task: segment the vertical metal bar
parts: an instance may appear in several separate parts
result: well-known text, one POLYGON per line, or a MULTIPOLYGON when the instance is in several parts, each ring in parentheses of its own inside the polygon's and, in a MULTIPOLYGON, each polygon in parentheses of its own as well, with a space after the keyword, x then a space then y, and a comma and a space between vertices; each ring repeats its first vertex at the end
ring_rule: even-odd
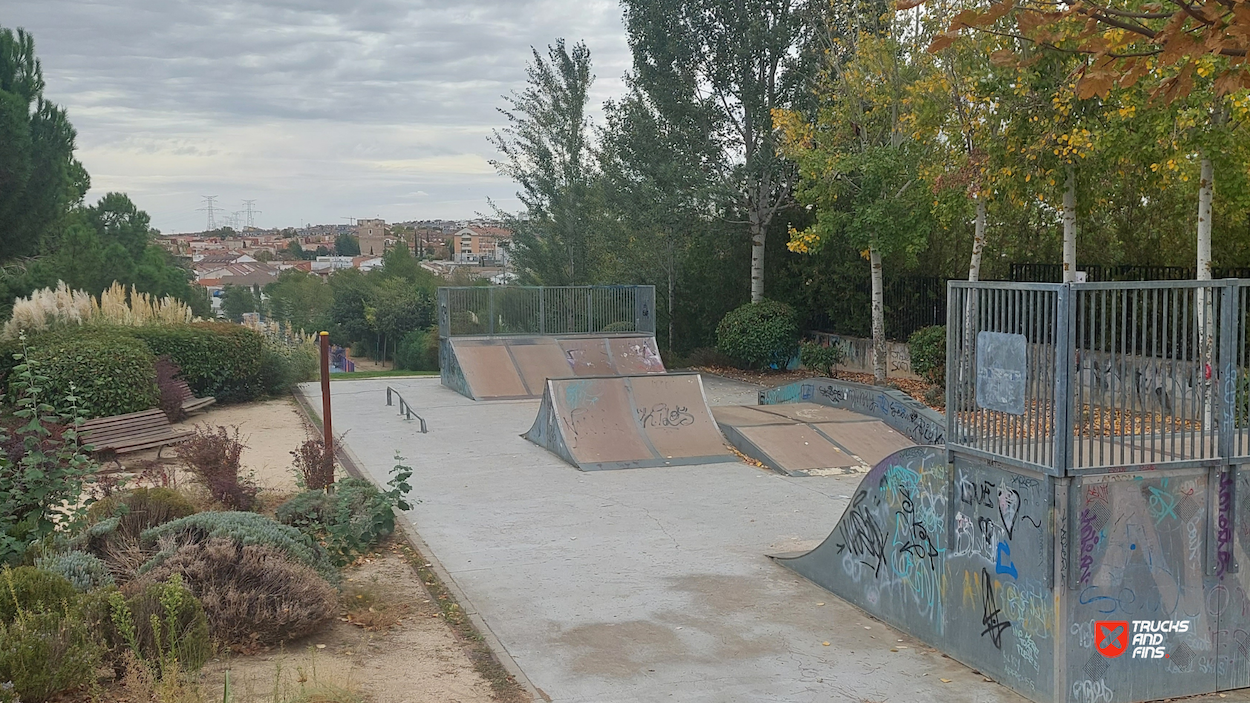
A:
POLYGON ((1181 327, 1182 338, 1181 347, 1184 375, 1187 379, 1187 388, 1182 390, 1182 412, 1183 418, 1179 456, 1174 457, 1180 459, 1189 458, 1192 453, 1192 445, 1193 433, 1196 429, 1193 423, 1193 405, 1197 395, 1196 389, 1194 385, 1194 357, 1191 338, 1190 315, 1190 303, 1195 289, 1185 288, 1182 294, 1181 327), (1190 447, 1186 448, 1186 441, 1190 441, 1190 447))
POLYGON ((1070 466, 1071 434, 1071 423, 1069 419, 1071 400, 1070 376, 1072 347, 1071 337, 1073 308, 1071 298, 1073 291, 1071 284, 1063 284, 1058 290, 1056 317, 1055 392, 1055 431, 1054 468, 1058 470, 1059 475, 1066 475, 1070 466))
POLYGON ((958 317, 956 310, 963 309, 958 303, 960 289, 954 286, 952 281, 947 281, 947 312, 946 327, 947 331, 946 346, 946 365, 947 373, 945 394, 946 406, 946 430, 947 460, 949 465, 951 458, 949 447, 957 441, 959 407, 956 403, 957 397, 957 390, 960 384, 962 375, 959 363, 957 340, 962 337, 962 331, 957 324, 958 317))
POLYGON ((1218 456, 1228 459, 1234 455, 1233 441, 1235 418, 1236 369, 1234 345, 1235 329, 1239 325, 1235 316, 1236 306, 1233 301, 1237 289, 1227 283, 1219 286, 1220 296, 1220 312, 1219 367, 1220 373, 1218 380, 1223 392, 1219 394, 1220 418, 1220 425, 1218 429, 1218 456))
POLYGON ((1101 330, 1100 339, 1100 345, 1101 353, 1099 363, 1099 395, 1098 424, 1099 466, 1106 466, 1112 449, 1109 445, 1108 414, 1111 405, 1110 400, 1113 390, 1111 376, 1113 369, 1111 364, 1113 357, 1108 339, 1109 310, 1108 305, 1109 291, 1103 290, 1100 294, 1101 305, 1100 326, 1101 330))
POLYGON ((1076 329, 1076 376, 1074 381, 1075 401, 1074 445, 1074 467, 1084 466, 1085 462, 1086 425, 1085 368, 1088 362, 1085 340, 1085 330, 1088 316, 1086 312, 1088 291, 1078 290, 1075 297, 1077 322, 1076 329))
POLYGON ((489 331, 490 336, 494 336, 496 327, 495 314, 495 294, 496 290, 493 286, 489 288, 487 288, 488 308, 490 318, 489 331))

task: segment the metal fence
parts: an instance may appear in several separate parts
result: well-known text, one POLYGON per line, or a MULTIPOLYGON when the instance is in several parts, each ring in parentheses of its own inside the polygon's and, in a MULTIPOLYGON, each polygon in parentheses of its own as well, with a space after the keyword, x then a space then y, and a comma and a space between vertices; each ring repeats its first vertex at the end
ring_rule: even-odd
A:
POLYGON ((1082 284, 950 282, 948 312, 947 443, 973 454, 1002 459, 1054 475, 1129 466, 1180 467, 1217 464, 1221 458, 1250 457, 1250 374, 1247 370, 1246 319, 1250 280, 1086 283, 1082 284))
MULTIPOLYGON (((1141 265, 1112 265, 1078 264, 1077 270, 1086 273, 1086 282, 1135 281, 1180 280, 1191 280, 1196 278, 1196 267, 1141 265)), ((1051 263, 1013 263, 1010 267, 1010 280, 1018 282, 1061 282, 1063 278, 1063 264, 1051 263)), ((1250 268, 1213 269, 1213 278, 1250 278, 1250 268)))
POLYGON ((475 286, 471 287, 443 287, 438 289, 439 325, 440 337, 475 336, 601 334, 632 332, 651 335, 655 334, 655 286, 573 286, 565 287, 475 286))
MULTIPOLYGON (((946 324, 946 278, 932 277, 899 277, 885 279, 883 286, 883 313, 886 337, 891 340, 905 342, 912 333, 924 327, 946 324)), ((806 324, 806 329, 843 335, 864 337, 871 336, 870 300, 870 285, 866 280, 863 285, 849 295, 827 301, 827 307, 812 314, 806 324)))

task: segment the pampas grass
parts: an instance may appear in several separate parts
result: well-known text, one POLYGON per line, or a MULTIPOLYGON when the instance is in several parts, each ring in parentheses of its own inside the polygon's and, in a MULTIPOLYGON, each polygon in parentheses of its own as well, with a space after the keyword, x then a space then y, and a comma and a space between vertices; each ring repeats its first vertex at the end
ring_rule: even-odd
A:
POLYGON ((100 295, 98 299, 83 291, 71 290, 64 282, 58 281, 56 288, 46 288, 34 291, 28 298, 18 298, 15 302, 10 320, 5 323, 0 339, 13 339, 24 333, 28 335, 49 330, 92 324, 133 326, 186 323, 195 319, 189 307, 181 301, 170 296, 158 298, 136 290, 133 286, 129 289, 116 282, 100 295))

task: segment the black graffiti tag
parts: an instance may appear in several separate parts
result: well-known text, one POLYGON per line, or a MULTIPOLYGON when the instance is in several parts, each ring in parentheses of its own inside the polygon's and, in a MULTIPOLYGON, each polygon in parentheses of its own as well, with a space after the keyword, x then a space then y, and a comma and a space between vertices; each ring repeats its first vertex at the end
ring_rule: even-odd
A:
POLYGON ((694 424, 694 417, 685 406, 674 406, 670 409, 666 403, 659 403, 650 408, 641 408, 637 410, 640 422, 644 428, 651 427, 679 427, 694 424))
POLYGON ((885 562, 886 534, 865 503, 867 492, 861 489, 856 496, 849 511, 838 526, 843 541, 836 546, 839 554, 845 551, 860 559, 863 564, 873 569, 875 576, 879 576, 881 565, 885 562))
POLYGON ((982 625, 986 628, 980 633, 983 637, 987 634, 991 636, 991 641, 996 648, 1001 650, 1002 632, 1011 626, 1011 622, 1001 618, 1001 610, 997 605, 994 590, 993 581, 987 569, 982 568, 982 578, 984 586, 984 599, 982 625))
POLYGON ((929 565, 932 570, 936 568, 936 558, 939 554, 923 524, 917 520, 914 514, 914 506, 907 488, 899 488, 902 497, 901 510, 895 512, 910 526, 910 539, 899 549, 900 553, 909 552, 919 559, 929 558, 929 565))

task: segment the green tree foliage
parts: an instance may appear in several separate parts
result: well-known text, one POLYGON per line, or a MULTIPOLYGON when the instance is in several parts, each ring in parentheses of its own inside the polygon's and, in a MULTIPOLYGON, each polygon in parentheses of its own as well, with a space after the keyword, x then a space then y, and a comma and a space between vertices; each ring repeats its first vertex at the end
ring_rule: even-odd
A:
POLYGON ((358 238, 353 235, 344 233, 338 236, 335 241, 334 248, 335 255, 342 256, 359 256, 361 252, 360 244, 358 238))
POLYGON ((765 242, 775 215, 790 201, 795 169, 779 152, 772 110, 791 107, 804 95, 809 58, 804 49, 804 25, 799 3, 788 0, 625 0, 625 21, 633 54, 636 85, 648 96, 666 122, 704 129, 703 139, 718 157, 705 164, 721 190, 720 216, 746 230, 751 246, 751 300, 757 302, 764 298, 765 242))
POLYGON ((225 318, 235 322, 242 322, 244 313, 252 313, 261 311, 261 299, 251 287, 247 286, 226 285, 223 290, 222 297, 221 313, 225 318))
POLYGON ((328 328, 330 310, 334 299, 333 290, 319 276, 293 269, 288 269, 280 273, 276 281, 265 286, 265 291, 268 315, 277 321, 290 324, 293 328, 308 333, 314 333, 328 328))
POLYGON ((89 186, 89 179, 84 168, 73 156, 76 134, 63 109, 43 98, 45 84, 32 37, 24 31, 0 28, 0 263, 12 258, 36 254, 59 227, 62 218, 70 208, 81 201, 89 186))
POLYGON ((591 228, 593 163, 588 145, 589 122, 585 112, 592 80, 590 52, 584 44, 575 44, 570 51, 562 39, 548 49, 546 59, 534 48, 532 61, 527 68, 528 86, 506 98, 510 107, 500 110, 509 126, 495 131, 491 141, 502 157, 492 162, 499 173, 514 180, 521 188, 516 195, 526 210, 518 214, 500 213, 514 232, 514 259, 526 280, 545 285, 583 284, 592 280, 591 228))

